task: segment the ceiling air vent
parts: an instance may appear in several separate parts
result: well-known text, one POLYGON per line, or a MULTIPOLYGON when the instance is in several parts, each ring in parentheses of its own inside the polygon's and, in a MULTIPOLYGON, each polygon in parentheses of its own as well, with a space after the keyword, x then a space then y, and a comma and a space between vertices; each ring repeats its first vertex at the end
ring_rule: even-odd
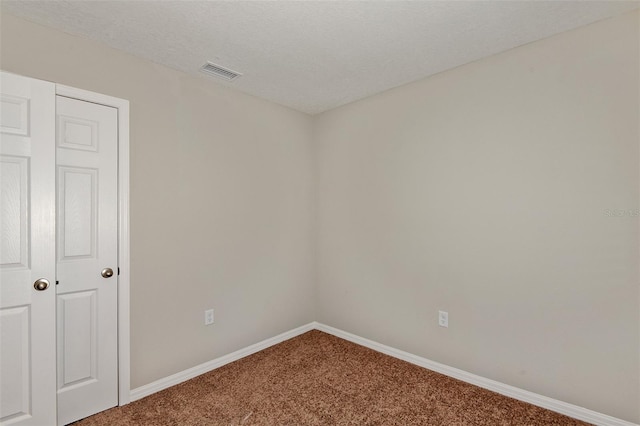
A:
POLYGON ((236 79, 242 75, 242 74, 225 68, 210 62, 208 62, 202 66, 200 70, 205 73, 221 78, 228 81, 232 81, 236 79))

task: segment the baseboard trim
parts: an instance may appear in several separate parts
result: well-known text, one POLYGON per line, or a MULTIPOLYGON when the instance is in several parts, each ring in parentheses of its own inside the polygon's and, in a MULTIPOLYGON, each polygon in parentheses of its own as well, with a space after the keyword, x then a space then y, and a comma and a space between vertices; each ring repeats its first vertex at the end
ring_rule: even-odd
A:
POLYGON ((310 323, 294 329, 228 354, 207 362, 153 382, 131 390, 130 395, 130 401, 134 401, 145 397, 198 376, 255 353, 282 342, 314 329, 317 323, 310 323))
POLYGON ((210 371, 312 330, 316 329, 399 359, 515 399, 557 412, 561 414, 599 426, 640 426, 640 425, 591 410, 531 392, 489 379, 415 355, 350 333, 318 322, 312 322, 307 324, 194 367, 131 390, 130 395, 130 400, 135 401, 210 371))
POLYGON ((580 420, 600 426, 638 426, 640 425, 551 398, 495 381, 406 352, 385 345, 347 332, 321 323, 315 322, 314 328, 324 332, 385 354, 457 379, 495 392, 512 398, 538 406, 580 420))

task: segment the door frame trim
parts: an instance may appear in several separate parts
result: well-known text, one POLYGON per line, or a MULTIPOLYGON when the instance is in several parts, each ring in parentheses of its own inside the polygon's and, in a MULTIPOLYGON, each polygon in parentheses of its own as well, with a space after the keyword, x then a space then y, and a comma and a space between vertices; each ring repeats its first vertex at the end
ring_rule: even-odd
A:
POLYGON ((118 266, 119 270, 118 281, 118 405, 122 406, 130 402, 130 217, 129 213, 130 197, 129 116, 129 101, 123 99, 62 85, 56 83, 56 95, 67 97, 112 107, 118 109, 118 266))

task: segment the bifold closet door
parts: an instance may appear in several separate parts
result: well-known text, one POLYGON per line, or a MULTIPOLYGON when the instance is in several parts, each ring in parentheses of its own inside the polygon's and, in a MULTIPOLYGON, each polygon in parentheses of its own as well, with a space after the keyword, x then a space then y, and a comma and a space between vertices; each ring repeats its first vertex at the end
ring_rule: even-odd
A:
POLYGON ((56 380, 55 265, 55 84, 1 72, 0 77, 0 324, 0 425, 54 425, 56 421, 56 380))
POLYGON ((118 114, 115 108, 55 95, 55 84, 1 72, 0 77, 0 387, 0 425, 63 425, 114 406, 118 403, 118 356, 117 181, 118 114))
POLYGON ((117 109, 84 101, 57 96, 56 101, 57 129, 56 145, 57 199, 57 338, 58 425, 63 425, 118 405, 117 312, 118 281, 117 271, 117 154, 118 140, 117 109))

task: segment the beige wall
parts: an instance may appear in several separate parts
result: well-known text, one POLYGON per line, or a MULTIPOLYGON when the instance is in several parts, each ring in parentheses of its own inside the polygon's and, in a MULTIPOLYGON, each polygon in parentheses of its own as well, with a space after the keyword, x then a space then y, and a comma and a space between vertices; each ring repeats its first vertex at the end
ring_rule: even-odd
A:
POLYGON ((128 99, 131 107, 131 309, 132 387, 137 387, 310 322, 313 318, 313 283, 311 225, 312 192, 311 117, 225 88, 206 78, 192 77, 89 41, 46 28, 3 14, 1 24, 1 46, 0 69, 128 99), (216 309, 216 325, 204 327, 204 309, 211 307, 216 309))
POLYGON ((639 74, 638 12, 536 42, 325 113, 315 121, 318 176, 318 321, 489 378, 628 420, 640 422, 638 217, 607 217, 605 209, 639 209, 639 74), (449 311, 449 329, 437 327, 437 310, 449 311))
POLYGON ((606 209, 639 209, 638 94, 638 12, 538 42, 357 102, 314 118, 226 89, 205 78, 195 78, 79 38, 4 15, 1 22, 0 69, 124 98, 131 101, 132 279, 132 387, 139 386, 316 319, 330 325, 477 374, 621 418, 639 422, 640 298, 638 283, 638 218, 606 216, 606 209), (216 308, 216 325, 203 327, 203 310, 216 308), (449 311, 450 328, 437 327, 437 310, 449 311))

